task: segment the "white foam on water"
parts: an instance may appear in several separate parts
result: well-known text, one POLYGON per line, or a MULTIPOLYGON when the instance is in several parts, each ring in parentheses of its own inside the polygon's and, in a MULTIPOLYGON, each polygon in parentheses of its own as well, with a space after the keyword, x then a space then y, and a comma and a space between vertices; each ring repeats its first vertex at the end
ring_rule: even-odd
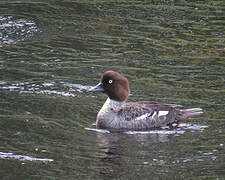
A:
POLYGON ((40 158, 31 156, 23 155, 18 155, 11 153, 4 152, 0 152, 0 159, 15 159, 21 161, 40 161, 46 163, 55 161, 53 159, 45 158, 40 158))
MULTIPOLYGON (((204 125, 200 125, 184 123, 180 123, 177 128, 171 129, 162 129, 156 130, 138 131, 131 131, 133 130, 123 132, 123 133, 132 135, 139 134, 154 134, 171 135, 171 134, 178 135, 183 134, 188 130, 198 131, 202 131, 209 126, 204 125)), ((98 132, 103 133, 110 133, 110 131, 104 129, 90 128, 85 128, 86 130, 98 132)))
POLYGON ((85 130, 97 132, 102 133, 110 133, 110 131, 102 129, 90 128, 84 128, 85 130))

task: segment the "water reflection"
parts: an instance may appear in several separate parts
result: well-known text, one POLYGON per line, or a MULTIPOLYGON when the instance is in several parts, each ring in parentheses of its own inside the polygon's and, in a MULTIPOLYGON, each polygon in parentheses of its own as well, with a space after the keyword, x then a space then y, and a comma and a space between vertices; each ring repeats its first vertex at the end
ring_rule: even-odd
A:
POLYGON ((14 154, 2 154, 13 158, 1 159, 1 178, 13 174, 13 179, 107 179, 105 176, 121 179, 155 179, 167 179, 173 177, 180 179, 202 178, 215 179, 224 179, 224 128, 224 65, 224 43, 225 39, 224 20, 224 1, 200 1, 174 0, 170 1, 160 0, 147 2, 143 1, 89 1, 69 0, 65 1, 51 0, 20 1, 12 0, 0 1, 0 122, 1 152, 14 152, 14 154), (97 110, 101 107, 105 98, 97 95, 93 98, 84 92, 88 87, 83 84, 91 84, 98 79, 100 74, 109 69, 121 72, 130 79, 132 86, 132 94, 131 101, 142 100, 153 100, 165 103, 181 104, 187 107, 203 107, 206 113, 198 119, 193 119, 193 123, 176 130, 171 130, 144 132, 111 133, 91 132, 84 130, 96 117, 97 110), (20 166, 23 162, 14 159, 18 156, 29 156, 34 154, 33 149, 40 146, 49 150, 49 157, 53 157, 54 163, 37 163, 31 160, 27 166, 20 166), (205 124, 209 126, 206 130, 194 124, 205 124), (104 177, 98 174, 99 168, 104 177))
MULTIPOLYGON (((151 166, 158 165, 162 165, 166 163, 166 160, 159 156, 155 157, 150 152, 149 148, 157 145, 154 150, 159 152, 164 150, 160 148, 160 143, 164 143, 168 142, 173 144, 173 139, 183 134, 187 131, 203 131, 207 126, 194 125, 183 123, 176 129, 168 130, 158 130, 142 131, 138 131, 116 132, 112 133, 106 130, 91 128, 84 128, 87 130, 92 131, 97 133, 97 142, 100 150, 103 152, 100 157, 103 164, 105 164, 103 168, 99 171, 104 177, 113 178, 117 178, 126 173, 132 163, 130 158, 128 161, 128 157, 135 157, 141 156, 142 157, 151 156, 152 159, 147 158, 140 162, 135 161, 134 164, 141 163, 138 165, 146 165, 151 166), (145 150, 143 149, 148 148, 145 150)), ((187 159, 183 159, 182 163, 183 162, 191 161, 193 160, 187 159)), ((179 161, 174 160, 173 163, 180 163, 180 159, 179 161)))
POLYGON ((134 148, 130 148, 131 144, 128 142, 132 142, 133 138, 130 136, 125 134, 115 133, 98 133, 97 135, 98 141, 98 145, 102 152, 103 152, 103 156, 101 158, 102 163, 106 166, 100 170, 100 173, 104 175, 105 177, 116 178, 120 176, 125 172, 128 167, 127 157, 130 156, 134 155, 134 151, 131 150, 134 148))
POLYGON ((120 177, 125 174, 127 174, 132 166, 143 165, 148 165, 151 170, 151 166, 158 165, 162 165, 166 163, 166 161, 158 156, 154 157, 153 152, 151 155, 151 147, 155 150, 161 151, 160 146, 156 147, 152 147, 153 146, 161 143, 162 142, 168 142, 170 137, 166 135, 154 134, 144 134, 134 135, 118 133, 98 133, 97 135, 98 141, 98 145, 103 153, 101 160, 105 167, 101 169, 101 173, 104 177, 111 178, 116 178, 120 177), (143 157, 143 160, 137 161, 136 157, 143 157))
MULTIPOLYGON (((209 127, 206 125, 201 125, 186 123, 180 123, 178 124, 177 124, 176 128, 170 129, 168 125, 168 127, 166 126, 163 128, 158 130, 140 131, 128 131, 122 132, 120 133, 125 134, 134 135, 136 138, 139 135, 151 135, 165 136, 171 135, 178 136, 181 134, 184 134, 186 130, 195 131, 202 131, 209 127), (136 134, 137 136, 135 136, 136 134)), ((104 129, 88 128, 84 128, 87 130, 96 132, 101 133, 112 133, 109 131, 104 129)), ((164 140, 162 141, 157 140, 156 142, 165 142, 164 140)), ((91 125, 95 126, 96 124, 94 123, 91 125)))
POLYGON ((14 44, 21 41, 24 41, 26 37, 29 37, 34 35, 34 33, 38 32, 38 29, 35 23, 35 22, 29 20, 21 19, 16 18, 12 16, 0 16, 0 47, 4 45, 14 44))
POLYGON ((51 82, 37 83, 37 84, 29 82, 21 82, 10 84, 9 83, 4 81, 0 81, 0 90, 17 91, 21 94, 35 94, 52 95, 56 95, 74 97, 79 97, 79 94, 84 92, 89 89, 90 89, 90 86, 86 86, 79 84, 74 84, 66 82, 61 82, 57 83, 52 81, 51 82), (60 86, 63 85, 63 87, 60 86))
POLYGON ((19 155, 11 153, 4 152, 0 152, 0 159, 13 159, 21 161, 40 161, 45 163, 49 162, 53 162, 54 161, 53 159, 45 158, 41 158, 25 155, 19 155))

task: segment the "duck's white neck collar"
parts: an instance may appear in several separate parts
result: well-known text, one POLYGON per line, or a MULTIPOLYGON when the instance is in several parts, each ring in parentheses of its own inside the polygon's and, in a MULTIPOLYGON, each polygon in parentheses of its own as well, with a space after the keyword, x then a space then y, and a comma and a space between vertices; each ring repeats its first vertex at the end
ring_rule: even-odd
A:
POLYGON ((114 110, 121 106, 121 105, 125 103, 125 101, 119 101, 113 100, 109 98, 108 97, 103 106, 104 107, 109 107, 113 109, 114 110))

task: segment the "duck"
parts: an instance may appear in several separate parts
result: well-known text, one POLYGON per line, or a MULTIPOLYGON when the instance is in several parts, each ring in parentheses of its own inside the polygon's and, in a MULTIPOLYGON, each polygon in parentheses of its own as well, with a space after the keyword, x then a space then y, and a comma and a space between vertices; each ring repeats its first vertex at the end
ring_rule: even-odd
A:
POLYGON ((131 130, 135 131, 139 131, 155 129, 171 128, 176 127, 180 120, 183 120, 195 116, 201 115, 203 112, 203 108, 196 108, 182 109, 183 105, 171 104, 165 104, 152 101, 126 102, 130 94, 130 90, 129 83, 128 79, 119 73, 114 71, 105 71, 102 75, 100 81, 96 86, 92 86, 89 90, 89 92, 101 92, 105 93, 108 97, 104 104, 100 110, 97 115, 96 123, 96 127, 102 129, 120 131, 127 131, 131 130))

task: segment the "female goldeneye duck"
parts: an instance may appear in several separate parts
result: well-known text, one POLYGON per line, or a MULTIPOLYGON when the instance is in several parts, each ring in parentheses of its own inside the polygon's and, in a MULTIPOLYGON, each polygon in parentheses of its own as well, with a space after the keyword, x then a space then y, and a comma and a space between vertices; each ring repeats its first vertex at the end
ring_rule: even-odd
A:
POLYGON ((180 120, 188 118, 194 116, 202 114, 203 112, 201 108, 181 109, 182 105, 170 104, 162 104, 155 102, 148 101, 132 102, 127 103, 126 101, 130 93, 129 83, 127 79, 120 74, 116 72, 112 71, 107 71, 103 73, 101 78, 100 83, 90 89, 89 92, 103 92, 107 94, 108 98, 101 109, 98 113, 96 123, 97 128, 107 129, 112 130, 148 130, 158 128, 162 128, 168 126, 172 126, 180 120))

